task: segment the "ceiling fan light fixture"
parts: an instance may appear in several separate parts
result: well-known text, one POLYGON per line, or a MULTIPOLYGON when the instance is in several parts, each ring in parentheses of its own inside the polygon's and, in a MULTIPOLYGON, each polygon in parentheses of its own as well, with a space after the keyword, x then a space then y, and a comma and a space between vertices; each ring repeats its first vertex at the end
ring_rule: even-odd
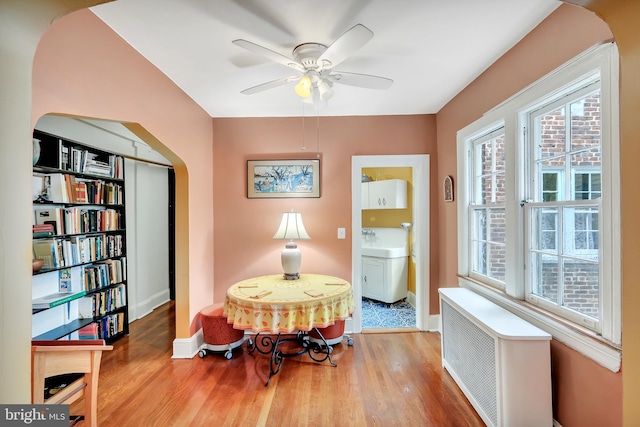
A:
POLYGON ((312 85, 311 80, 308 75, 304 75, 299 81, 297 85, 295 87, 295 91, 297 95, 303 98, 308 98, 311 94, 312 85))
POLYGON ((356 24, 328 46, 313 42, 308 42, 297 45, 293 50, 291 58, 270 49, 242 39, 235 39, 232 43, 253 53, 261 55, 270 60, 294 69, 303 74, 279 79, 261 84, 241 91, 244 94, 253 94, 289 83, 297 82, 294 88, 295 92, 305 102, 312 103, 317 106, 324 104, 334 95, 333 83, 371 89, 388 89, 394 81, 385 77, 347 72, 334 71, 333 67, 341 63, 367 43, 374 36, 373 32, 361 24, 356 24))
POLYGON ((332 84, 323 79, 321 79, 317 85, 317 87, 319 94, 320 98, 322 101, 326 101, 330 99, 334 94, 334 92, 332 88, 332 84))

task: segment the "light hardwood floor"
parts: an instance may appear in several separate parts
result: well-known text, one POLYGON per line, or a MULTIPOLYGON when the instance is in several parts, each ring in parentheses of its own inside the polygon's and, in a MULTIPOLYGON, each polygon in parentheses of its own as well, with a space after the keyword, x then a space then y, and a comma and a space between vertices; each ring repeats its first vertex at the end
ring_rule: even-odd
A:
MULTIPOLYGON (((144 318, 131 324, 130 335, 114 343, 114 350, 104 353, 100 373, 98 418, 100 427, 157 426, 408 426, 485 426, 450 376, 441 366, 439 333, 413 332, 353 335, 354 345, 349 347, 345 341, 334 346, 332 358, 339 366, 331 367, 328 362, 315 363, 306 355, 286 358, 279 373, 273 377, 268 388, 264 385, 268 375, 268 357, 256 352, 248 355, 245 344, 234 350, 233 359, 227 360, 220 354, 209 354, 205 358, 171 359, 175 320, 173 303, 167 303, 144 318)), ((76 403, 71 408, 71 414, 81 413, 81 407, 76 403)))

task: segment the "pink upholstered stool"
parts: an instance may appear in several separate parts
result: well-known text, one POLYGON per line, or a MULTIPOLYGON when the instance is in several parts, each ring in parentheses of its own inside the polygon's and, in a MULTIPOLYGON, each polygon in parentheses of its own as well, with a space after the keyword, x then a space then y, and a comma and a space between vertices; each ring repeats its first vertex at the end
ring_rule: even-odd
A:
MULTIPOLYGON (((344 334, 345 322, 344 320, 337 320, 334 324, 324 328, 318 328, 318 330, 322 336, 325 340, 327 344, 331 346, 341 342, 345 336, 344 334)), ((320 345, 324 345, 324 343, 314 328, 309 333, 309 340, 320 345)), ((353 345, 353 340, 350 336, 346 335, 348 341, 348 345, 353 345)))
POLYGON ((232 325, 227 323, 227 319, 223 314, 223 304, 219 303, 205 307, 200 312, 203 334, 205 343, 199 352, 200 357, 205 357, 208 351, 220 352, 225 351, 224 356, 228 359, 232 359, 232 350, 242 344, 244 340, 244 330, 234 329, 232 325))

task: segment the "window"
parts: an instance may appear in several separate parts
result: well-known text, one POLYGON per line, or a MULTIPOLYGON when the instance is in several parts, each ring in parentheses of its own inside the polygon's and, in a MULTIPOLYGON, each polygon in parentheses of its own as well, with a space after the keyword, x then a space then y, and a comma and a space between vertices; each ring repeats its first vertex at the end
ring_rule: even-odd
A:
POLYGON ((472 275, 481 277, 500 288, 504 288, 506 255, 505 251, 506 233, 505 197, 505 140, 503 128, 499 128, 487 134, 472 140, 473 152, 473 193, 470 205, 472 222, 471 242, 472 252, 472 275))
POLYGON ((598 243, 601 187, 600 180, 602 159, 601 144, 601 126, 600 77, 596 74, 574 86, 541 100, 542 105, 522 113, 522 124, 529 137, 525 139, 525 152, 530 153, 528 169, 533 171, 526 190, 529 202, 524 206, 525 229, 530 237, 530 243, 525 249, 526 265, 530 266, 525 279, 527 300, 557 314, 596 329, 599 322, 600 307, 600 273, 598 243))
MULTIPOLYGON (((561 335, 564 342, 574 341, 575 347, 585 352, 584 335, 567 331, 558 318, 592 330, 613 344, 620 344, 620 326, 619 199, 617 107, 617 53, 614 43, 594 48, 522 91, 458 133, 459 229, 459 274, 461 285, 473 288, 506 307, 516 310, 556 336, 561 335), (513 304, 514 299, 527 304, 513 304)), ((594 358, 612 362, 605 349, 594 358)))

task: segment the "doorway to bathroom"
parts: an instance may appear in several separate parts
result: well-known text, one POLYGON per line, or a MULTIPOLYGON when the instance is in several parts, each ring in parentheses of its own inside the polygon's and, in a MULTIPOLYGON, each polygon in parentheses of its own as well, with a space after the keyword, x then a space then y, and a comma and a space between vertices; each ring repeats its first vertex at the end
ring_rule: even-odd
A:
POLYGON ((428 259, 429 247, 429 155, 399 155, 395 156, 352 156, 352 279, 356 303, 356 307, 352 320, 351 331, 356 332, 412 328, 427 330, 428 319, 429 277, 428 259))

